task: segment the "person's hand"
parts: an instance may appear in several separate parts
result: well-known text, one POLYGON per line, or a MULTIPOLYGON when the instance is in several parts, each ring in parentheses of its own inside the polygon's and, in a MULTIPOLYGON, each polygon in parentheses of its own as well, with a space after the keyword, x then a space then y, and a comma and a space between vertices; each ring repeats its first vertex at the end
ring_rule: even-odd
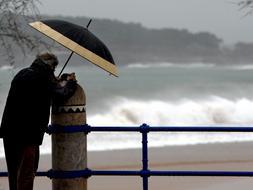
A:
POLYGON ((76 81, 76 78, 75 73, 70 73, 67 78, 67 81, 72 80, 72 81, 76 81))
POLYGON ((55 77, 56 81, 60 81, 62 79, 60 77, 56 76, 55 77))

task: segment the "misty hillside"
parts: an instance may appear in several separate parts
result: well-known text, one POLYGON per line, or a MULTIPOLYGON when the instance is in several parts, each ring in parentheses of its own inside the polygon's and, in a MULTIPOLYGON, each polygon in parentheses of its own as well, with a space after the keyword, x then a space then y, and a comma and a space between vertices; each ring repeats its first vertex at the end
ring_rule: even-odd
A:
MULTIPOLYGON (((205 32, 194 34, 186 30, 168 29, 148 29, 137 23, 125 23, 114 20, 102 19, 94 19, 89 28, 94 34, 104 41, 111 51, 116 61, 117 62, 122 64, 132 62, 152 62, 156 61, 159 62, 163 61, 180 62, 187 62, 198 61, 203 62, 211 60, 211 58, 219 56, 221 54, 220 49, 221 39, 212 34, 205 32)), ((48 19, 60 19, 65 20, 84 26, 88 23, 89 19, 84 17, 51 17, 48 19)))
MULTIPOLYGON (((233 46, 235 47, 225 48, 222 39, 212 33, 206 32, 193 33, 185 29, 183 30, 167 28, 161 29, 149 29, 144 27, 138 23, 124 23, 116 20, 102 19, 94 19, 88 29, 92 32, 104 42, 111 51, 116 63, 119 65, 136 62, 173 62, 177 63, 198 62, 210 62, 219 64, 230 63, 251 63, 253 59, 253 44, 238 43, 233 46)), ((57 19, 69 21, 81 25, 85 27, 90 19, 86 17, 43 16, 42 19, 57 19)), ((61 49, 64 50, 63 46, 61 49)))

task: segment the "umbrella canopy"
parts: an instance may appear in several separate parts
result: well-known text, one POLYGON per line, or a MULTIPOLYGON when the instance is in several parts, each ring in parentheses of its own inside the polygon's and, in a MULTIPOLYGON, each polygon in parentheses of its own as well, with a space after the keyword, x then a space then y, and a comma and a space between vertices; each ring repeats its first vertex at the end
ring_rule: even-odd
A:
POLYGON ((105 70, 114 76, 118 76, 117 69, 112 56, 110 52, 103 42, 100 40, 86 28, 75 24, 60 20, 45 20, 39 21, 29 23, 30 26, 59 43, 69 49, 73 52, 88 60, 99 67, 105 70))

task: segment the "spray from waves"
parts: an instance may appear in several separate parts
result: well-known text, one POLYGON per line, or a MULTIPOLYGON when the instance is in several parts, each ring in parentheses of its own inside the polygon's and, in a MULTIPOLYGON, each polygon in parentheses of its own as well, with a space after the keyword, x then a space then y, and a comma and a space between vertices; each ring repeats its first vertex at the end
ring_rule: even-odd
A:
POLYGON ((127 65, 127 68, 147 69, 148 68, 167 68, 171 67, 178 68, 196 68, 209 67, 213 67, 217 65, 213 63, 187 63, 189 64, 177 63, 161 62, 158 63, 134 63, 127 65))
MULTIPOLYGON (((198 100, 200 101, 186 99, 175 102, 154 100, 146 101, 140 101, 124 98, 120 98, 117 100, 110 102, 116 102, 104 113, 88 116, 88 124, 95 126, 103 126, 107 125, 114 126, 122 126, 139 125, 143 123, 146 123, 152 126, 179 126, 202 125, 215 126, 219 125, 224 126, 248 126, 253 123, 253 100, 243 98, 235 100, 231 100, 214 96, 204 100, 198 100)), ((149 133, 149 146, 152 147, 171 146, 180 145, 190 145, 212 143, 239 142, 244 141, 252 141, 253 137, 253 133, 185 133, 170 132, 166 133, 149 133)), ((125 149, 130 148, 139 148, 141 140, 139 135, 135 133, 99 133, 100 136, 91 134, 89 136, 91 144, 89 146, 91 150, 125 149)))
MULTIPOLYGON (((214 96, 201 100, 184 99, 177 101, 167 101, 155 100, 143 101, 125 98, 119 98, 109 101, 112 102, 105 112, 87 116, 88 123, 93 126, 135 126, 146 123, 152 126, 170 126, 174 125, 178 126, 203 125, 215 126, 220 125, 224 126, 229 125, 244 126, 248 126, 253 123, 253 99, 242 98, 235 100, 226 99, 221 97, 214 96)), ((171 132, 167 133, 149 133, 149 146, 152 147, 189 145, 213 143, 252 141, 253 137, 252 133, 182 133, 171 132)), ((88 135, 88 150, 98 151, 105 150, 137 148, 141 147, 141 135, 138 133, 92 133, 88 135)), ((41 150, 41 154, 51 153, 51 145, 50 136, 45 135, 45 138, 41 150)), ((0 148, 0 157, 4 157, 4 152, 2 148, 0 148)), ((0 147, 2 147, 2 142, 0 142, 0 147)))
POLYGON ((236 70, 253 70, 253 65, 251 64, 247 64, 249 65, 237 65, 229 66, 228 69, 231 68, 229 69, 236 70))
POLYGON ((0 71, 12 70, 14 67, 15 66, 6 65, 4 65, 0 67, 0 71))
POLYGON ((245 125, 253 123, 253 100, 243 98, 235 100, 231 100, 216 96, 212 96, 204 100, 195 100, 185 99, 175 102, 155 100, 145 101, 140 101, 122 98, 112 102, 117 102, 107 110, 106 113, 101 113, 89 116, 89 123, 92 125, 138 125, 145 122, 151 125, 160 125, 164 126, 173 125, 229 125, 245 125))

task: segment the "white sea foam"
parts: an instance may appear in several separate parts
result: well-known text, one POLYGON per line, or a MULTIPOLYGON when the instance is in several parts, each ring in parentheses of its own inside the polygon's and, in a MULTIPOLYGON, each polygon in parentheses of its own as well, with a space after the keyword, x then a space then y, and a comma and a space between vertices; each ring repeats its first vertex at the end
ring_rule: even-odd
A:
MULTIPOLYGON (((176 102, 154 100, 146 101, 140 101, 123 98, 114 101, 114 105, 105 113, 96 114, 88 117, 88 124, 95 126, 102 126, 106 125, 115 126, 128 126, 132 125, 136 126, 140 125, 144 122, 154 126, 191 126, 189 125, 199 126, 203 125, 207 126, 250 126, 253 122, 253 100, 243 98, 235 100, 231 100, 214 96, 208 99, 199 101, 195 100, 184 99, 176 102)), ((253 140, 253 133, 193 133, 170 133, 149 134, 149 145, 150 147, 177 145, 186 145, 211 143, 232 142, 249 141, 253 140)), ((141 146, 140 134, 136 133, 102 133, 98 134, 93 134, 89 135, 90 140, 87 142, 90 142, 89 149, 94 150, 121 149, 132 148, 136 148, 141 146)))
POLYGON ((175 102, 158 100, 140 101, 124 98, 120 98, 112 102, 115 102, 111 108, 104 113, 95 114, 89 117, 89 123, 92 125, 138 125, 145 122, 151 125, 217 125, 221 124, 223 125, 236 124, 241 125, 253 123, 253 100, 244 98, 235 100, 231 100, 216 96, 212 96, 205 100, 197 100, 183 99, 175 102))
MULTIPOLYGON (((115 103, 104 113, 100 113, 93 115, 88 115, 88 123, 92 126, 138 126, 145 122, 146 123, 152 126, 232 126, 250 126, 253 122, 253 100, 244 98, 235 100, 231 100, 216 96, 212 96, 204 100, 197 100, 183 99, 175 102, 171 101, 152 100, 146 101, 140 101, 132 99, 120 98, 110 101, 115 103)), ((205 133, 184 133, 168 132, 166 133, 149 133, 149 146, 152 147, 182 145, 229 142, 252 141, 253 139, 253 133, 205 133)), ((88 136, 88 149, 98 151, 103 150, 136 148, 141 147, 141 137, 140 133, 104 133, 90 133, 88 136)), ((40 152, 43 154, 51 152, 51 144, 50 136, 46 135, 40 152)), ((3 149, 0 148, 0 158, 4 155, 3 149)))
POLYGON ((209 67, 213 67, 217 64, 211 63, 189 63, 185 64, 179 63, 160 62, 156 63, 133 63, 128 65, 127 67, 130 68, 161 68, 166 68, 170 67, 179 68, 194 68, 209 67))
POLYGON ((253 70, 253 64, 248 64, 250 65, 242 65, 228 66, 230 68, 234 70, 253 70))
POLYGON ((14 67, 10 65, 4 65, 0 67, 0 71, 4 71, 13 69, 14 67))

